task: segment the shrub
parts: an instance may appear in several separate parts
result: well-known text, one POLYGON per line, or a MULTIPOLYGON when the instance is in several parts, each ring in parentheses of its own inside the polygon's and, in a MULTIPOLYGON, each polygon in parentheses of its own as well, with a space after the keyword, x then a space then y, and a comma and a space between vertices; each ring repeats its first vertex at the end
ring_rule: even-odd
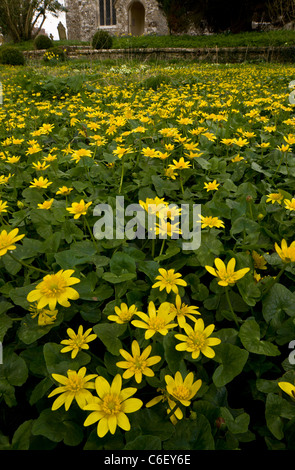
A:
POLYGON ((92 45, 93 49, 108 49, 112 48, 113 40, 110 34, 106 31, 98 30, 94 35, 92 41, 92 45))
POLYGON ((46 35, 40 34, 42 35, 39 35, 35 38, 34 43, 36 49, 41 50, 48 49, 53 47, 53 41, 46 35))
POLYGON ((6 65, 24 65, 25 63, 25 59, 24 55, 21 51, 16 48, 12 46, 3 46, 1 47, 0 48, 0 63, 6 65))
POLYGON ((50 64, 55 64, 60 62, 64 62, 66 59, 66 54, 65 50, 57 46, 58 47, 52 47, 48 49, 47 50, 44 54, 43 59, 45 63, 50 64))

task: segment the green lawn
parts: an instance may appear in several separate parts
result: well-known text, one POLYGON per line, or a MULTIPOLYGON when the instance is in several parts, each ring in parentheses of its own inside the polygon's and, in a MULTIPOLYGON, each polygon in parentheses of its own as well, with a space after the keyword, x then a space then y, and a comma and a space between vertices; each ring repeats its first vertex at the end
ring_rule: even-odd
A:
MULTIPOLYGON (((266 32, 248 32, 236 34, 227 33, 219 34, 194 36, 186 35, 178 35, 160 36, 154 35, 134 37, 130 36, 113 37, 113 48, 142 48, 151 47, 155 48, 174 47, 196 48, 203 47, 228 47, 257 46, 276 46, 295 45, 295 31, 277 30, 266 32)), ((55 45, 60 45, 64 46, 71 45, 89 45, 90 43, 78 41, 55 41, 55 45)), ((29 50, 34 48, 34 41, 29 41, 16 45, 23 50, 29 50)))

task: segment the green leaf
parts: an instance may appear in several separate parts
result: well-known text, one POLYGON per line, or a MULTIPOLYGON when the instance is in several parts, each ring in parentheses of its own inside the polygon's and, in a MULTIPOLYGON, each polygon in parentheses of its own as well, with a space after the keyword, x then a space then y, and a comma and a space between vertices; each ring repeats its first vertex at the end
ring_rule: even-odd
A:
POLYGON ((235 345, 228 343, 222 343, 214 348, 216 353, 215 360, 220 363, 220 366, 214 371, 213 376, 213 383, 218 387, 222 387, 233 380, 237 376, 241 373, 247 361, 249 355, 248 351, 242 349, 235 345))
POLYGON ((265 320, 268 324, 271 320, 275 320, 279 318, 281 313, 284 312, 290 316, 295 316, 295 294, 291 292, 288 288, 281 284, 277 283, 272 287, 263 300, 262 307, 262 313, 265 320))
POLYGON ((73 359, 71 357, 71 353, 61 353, 61 350, 64 346, 56 343, 46 342, 43 348, 44 359, 45 359, 47 369, 49 374, 57 373, 66 376, 69 369, 76 371, 82 367, 87 365, 91 359, 89 355, 82 351, 79 351, 78 355, 73 359))
POLYGON ((167 362, 169 368, 172 373, 174 374, 179 370, 181 369, 181 363, 183 363, 183 359, 185 354, 176 350, 175 346, 180 342, 175 339, 174 333, 170 332, 168 334, 164 336, 163 343, 164 350, 165 352, 165 358, 167 362))
POLYGON ((267 396, 265 407, 265 415, 267 426, 272 433, 276 438, 280 440, 284 438, 284 423, 282 418, 292 419, 295 418, 295 407, 290 403, 286 400, 280 396, 275 394, 269 393, 267 396))
POLYGON ((103 274, 102 278, 108 282, 112 283, 113 284, 117 284, 131 280, 136 278, 136 273, 125 273, 120 275, 116 275, 116 274, 109 272, 107 272, 103 274))
POLYGON ((264 341, 260 339, 260 328, 257 322, 253 319, 248 319, 242 324, 239 332, 239 336, 243 345, 247 351, 252 352, 250 353, 260 354, 268 356, 275 356, 280 355, 280 351, 276 345, 268 341, 264 341))
POLYGON ((127 328, 125 324, 121 325, 122 324, 110 323, 99 323, 93 327, 94 332, 96 333, 98 337, 103 343, 106 347, 109 352, 114 355, 117 356, 120 354, 118 350, 122 348, 122 344, 119 338, 124 333, 127 328))
POLYGON ((136 263, 134 259, 126 253, 116 252, 112 257, 110 261, 110 269, 111 273, 116 275, 117 276, 121 276, 122 274, 131 273, 136 273, 136 263))
POLYGON ((230 432, 234 434, 246 433, 248 431, 248 427, 250 422, 250 417, 247 413, 243 413, 239 414, 236 418, 234 418, 230 411, 226 408, 221 406, 220 411, 221 409, 221 415, 224 419, 227 426, 230 432))
POLYGON ((33 420, 29 420, 22 423, 15 432, 12 438, 12 442, 11 447, 12 450, 28 450, 30 446, 30 440, 32 435, 31 433, 33 422, 33 420))
POLYGON ((215 448, 214 439, 211 432, 211 427, 209 422, 206 417, 201 414, 197 414, 197 418, 193 421, 183 420, 179 421, 175 427, 175 432, 172 438, 169 439, 163 443, 163 448, 166 450, 188 450, 186 449, 194 450, 214 450, 215 448))
POLYGON ((32 428, 32 435, 41 435, 54 442, 62 442, 69 446, 78 446, 82 442, 83 436, 83 428, 72 420, 71 419, 71 414, 62 409, 59 409, 55 411, 51 411, 50 409, 45 409, 35 421, 32 428))
POLYGON ((138 451, 143 450, 160 450, 162 449, 161 442, 160 438, 152 435, 143 435, 145 436, 140 436, 136 437, 133 441, 129 442, 125 445, 124 450, 134 450, 138 451))

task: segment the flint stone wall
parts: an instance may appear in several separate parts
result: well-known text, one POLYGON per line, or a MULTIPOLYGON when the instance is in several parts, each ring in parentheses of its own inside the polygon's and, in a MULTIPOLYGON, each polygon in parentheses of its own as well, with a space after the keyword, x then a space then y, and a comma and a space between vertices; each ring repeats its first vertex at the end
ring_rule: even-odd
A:
POLYGON ((130 24, 131 14, 132 8, 135 3, 141 3, 144 8, 145 13, 143 34, 153 34, 164 35, 169 34, 166 18, 160 9, 156 0, 113 0, 116 11, 116 25, 108 26, 100 26, 99 0, 66 0, 65 5, 68 10, 66 14, 67 31, 69 40, 90 41, 95 32, 99 29, 107 30, 110 34, 117 35, 127 35, 131 33, 130 24))

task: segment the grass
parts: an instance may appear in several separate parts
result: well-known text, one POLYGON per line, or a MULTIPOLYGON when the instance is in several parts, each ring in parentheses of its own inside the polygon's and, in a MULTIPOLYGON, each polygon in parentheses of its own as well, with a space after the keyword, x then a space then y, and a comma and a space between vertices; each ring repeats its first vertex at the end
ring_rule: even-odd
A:
MULTIPOLYGON (((141 36, 123 36, 119 37, 115 36, 113 39, 113 49, 128 48, 169 48, 173 47, 186 48, 215 47, 261 47, 295 45, 295 35, 294 31, 280 30, 275 31, 261 32, 254 31, 235 34, 229 33, 193 36, 189 35, 177 35, 159 36, 155 35, 141 36)), ((78 45, 85 46, 90 45, 90 42, 80 41, 54 41, 55 45, 67 46, 78 45)), ((30 50, 34 49, 34 41, 27 41, 15 45, 22 50, 30 50)))

